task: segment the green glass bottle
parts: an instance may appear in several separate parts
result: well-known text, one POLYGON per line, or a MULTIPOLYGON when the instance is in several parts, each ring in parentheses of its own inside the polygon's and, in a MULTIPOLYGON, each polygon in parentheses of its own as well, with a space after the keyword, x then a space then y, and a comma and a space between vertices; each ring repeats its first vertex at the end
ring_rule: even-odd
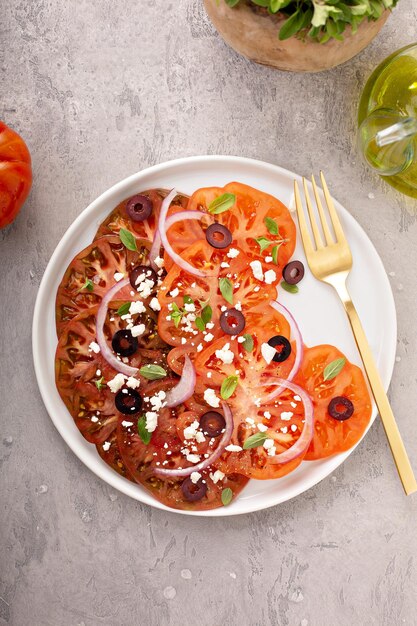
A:
POLYGON ((403 193, 417 198, 417 44, 412 44, 390 55, 378 66, 367 81, 360 101, 358 117, 359 126, 358 141, 360 149, 367 163, 391 185, 403 193))

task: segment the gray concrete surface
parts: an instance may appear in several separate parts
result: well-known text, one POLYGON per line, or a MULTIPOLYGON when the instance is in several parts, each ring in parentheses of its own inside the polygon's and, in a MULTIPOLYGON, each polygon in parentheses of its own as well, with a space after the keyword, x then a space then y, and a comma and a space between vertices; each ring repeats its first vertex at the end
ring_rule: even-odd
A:
POLYGON ((278 163, 305 175, 323 166, 339 200, 346 204, 371 237, 392 277, 399 321, 398 356, 390 396, 417 471, 416 404, 417 334, 416 330, 417 202, 402 198, 362 166, 354 144, 356 105, 367 75, 387 54, 416 38, 417 9, 413 0, 403 0, 380 35, 364 53, 338 69, 314 76, 284 74, 253 65, 227 48, 207 21, 200 0, 159 1, 89 0, 70 2, 54 0, 10 0, 2 4, 0 28, 0 117, 24 135, 32 151, 35 181, 31 197, 14 226, 0 233, 1 313, 1 560, 0 623, 16 626, 185 626, 204 625, 297 626, 416 625, 417 498, 404 498, 380 423, 375 424, 364 443, 333 476, 295 500, 267 511, 231 519, 186 518, 154 510, 118 494, 88 471, 64 444, 47 415, 37 390, 31 355, 31 319, 38 286, 51 253, 69 224, 92 199, 118 180, 150 164, 185 155, 215 153, 244 155, 278 163))

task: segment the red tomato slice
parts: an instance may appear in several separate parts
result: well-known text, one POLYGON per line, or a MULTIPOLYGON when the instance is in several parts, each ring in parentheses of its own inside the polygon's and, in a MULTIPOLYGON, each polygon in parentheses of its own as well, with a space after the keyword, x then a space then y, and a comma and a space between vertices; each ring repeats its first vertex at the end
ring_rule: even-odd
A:
POLYGON ((271 254, 274 245, 278 245, 278 266, 264 265, 264 269, 274 268, 279 279, 285 266, 295 250, 296 232, 295 225, 287 208, 276 198, 268 194, 241 183, 231 182, 223 188, 213 187, 199 189, 191 197, 187 208, 193 210, 208 210, 209 205, 217 198, 225 193, 234 194, 237 202, 228 210, 215 216, 216 220, 227 227, 231 231, 233 238, 232 246, 236 247, 243 251, 250 260, 259 259, 264 263, 264 257, 271 254), (261 255, 260 246, 255 240, 261 236, 272 242, 261 255), (267 217, 275 221, 278 233, 273 235, 268 229, 265 222, 267 217))
POLYGON ((305 350, 304 357, 299 373, 295 381, 306 389, 313 401, 315 422, 314 437, 306 456, 306 460, 315 460, 348 450, 359 441, 369 423, 372 411, 372 407, 368 389, 362 372, 360 368, 347 361, 341 372, 333 380, 324 381, 323 376, 324 368, 333 361, 344 356, 337 348, 329 345, 320 345, 305 350), (331 417, 328 413, 328 406, 331 399, 338 396, 345 396, 354 404, 354 412, 351 418, 344 421, 339 421, 331 417))
MULTIPOLYGON (((149 444, 144 444, 137 432, 136 423, 132 426, 126 426, 126 421, 119 421, 117 434, 120 453, 124 462, 130 473, 136 481, 152 493, 155 498, 164 504, 176 509, 193 510, 205 510, 223 506, 221 496, 223 488, 231 488, 235 497, 247 483, 247 479, 242 476, 228 472, 228 474, 222 481, 215 484, 210 477, 211 470, 201 473, 208 487, 206 495, 200 500, 196 502, 189 502, 184 497, 180 486, 185 478, 171 478, 161 477, 154 473, 155 467, 163 467, 174 469, 189 465, 181 451, 184 446, 182 441, 178 434, 178 420, 181 414, 181 409, 170 409, 164 408, 159 413, 157 430, 153 434, 149 444)), ((168 387, 169 381, 155 384, 152 393, 168 387)))
POLYGON ((122 459, 118 446, 116 430, 112 434, 107 437, 105 446, 103 449, 103 444, 97 444, 96 449, 103 460, 113 469, 119 474, 130 481, 134 482, 127 469, 122 459))
POLYGON ((13 130, 0 121, 0 229, 13 222, 26 199, 30 191, 32 183, 31 156, 28 149, 22 138, 13 130))
MULTIPOLYGON (((150 248, 149 242, 137 240, 138 252, 129 251, 121 242, 119 236, 107 236, 96 240, 86 248, 77 254, 66 270, 57 292, 56 303, 56 318, 58 335, 65 324, 80 313, 99 304, 102 298, 115 283, 114 273, 122 273, 127 277, 129 271, 133 266, 143 263, 150 248), (88 288, 85 286, 87 280, 91 281, 88 288)), ((132 289, 128 286, 122 289, 117 296, 120 301, 130 301, 139 299, 139 295, 131 296, 132 289)))

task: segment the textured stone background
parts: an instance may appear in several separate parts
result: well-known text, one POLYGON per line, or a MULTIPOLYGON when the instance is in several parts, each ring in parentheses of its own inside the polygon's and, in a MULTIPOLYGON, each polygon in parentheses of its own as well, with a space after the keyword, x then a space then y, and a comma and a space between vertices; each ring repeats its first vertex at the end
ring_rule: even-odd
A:
POLYGON ((200 0, 156 1, 95 0, 71 2, 52 0, 9 0, 2 4, 0 30, 0 117, 24 135, 33 154, 34 187, 29 201, 13 226, 1 233, 1 359, 2 465, 0 622, 21 626, 218 625, 329 626, 417 624, 416 522, 417 498, 404 498, 380 423, 376 423, 361 446, 334 475, 292 502, 260 513, 229 519, 186 518, 148 508, 113 491, 86 469, 60 439, 41 402, 33 372, 30 339, 33 305, 44 268, 64 231, 85 206, 111 184, 148 165, 185 155, 215 153, 245 155, 276 163, 306 175, 323 166, 339 200, 348 207, 370 235, 392 277, 399 320, 398 357, 390 395, 414 464, 417 470, 416 406, 417 294, 415 275, 417 261, 415 201, 403 199, 362 166, 354 144, 356 107, 361 88, 373 67, 393 50, 416 39, 417 10, 413 0, 403 0, 380 35, 363 54, 341 67, 320 75, 289 75, 251 64, 226 47, 206 19, 200 0))

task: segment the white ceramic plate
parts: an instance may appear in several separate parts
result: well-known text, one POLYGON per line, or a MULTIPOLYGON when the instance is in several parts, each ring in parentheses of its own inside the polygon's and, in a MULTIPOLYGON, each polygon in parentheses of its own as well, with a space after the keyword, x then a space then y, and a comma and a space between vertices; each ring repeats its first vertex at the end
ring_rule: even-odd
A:
MULTIPOLYGON (((71 449, 91 470, 108 483, 125 494, 157 508, 172 511, 158 502, 145 490, 121 477, 105 464, 96 451, 95 446, 85 441, 79 432, 58 393, 54 381, 54 359, 57 340, 54 321, 56 292, 63 273, 75 254, 91 242, 99 224, 121 200, 144 189, 157 187, 174 188, 190 195, 197 188, 207 186, 221 186, 234 180, 245 183, 276 196, 288 206, 292 205, 293 180, 299 176, 277 166, 245 158, 219 156, 203 156, 176 160, 152 167, 127 178, 105 192, 80 214, 64 235, 47 266, 39 291, 35 308, 33 326, 33 351, 36 374, 43 401, 54 424, 71 449)), ((396 315, 392 291, 381 261, 375 249, 365 233, 352 216, 336 202, 344 229, 352 249, 354 264, 349 280, 349 286, 379 368, 386 389, 391 379, 396 349, 396 315)), ((334 344, 353 362, 361 364, 343 308, 332 288, 315 280, 307 269, 298 295, 289 294, 281 290, 281 301, 291 309, 300 325, 306 345, 326 343, 334 344)), ((334 471, 350 455, 350 451, 321 461, 303 462, 292 474, 277 480, 259 481, 251 480, 236 501, 230 506, 202 512, 176 511, 182 514, 208 516, 226 516, 246 513, 266 508, 288 500, 307 490, 334 471)), ((293 258, 301 259, 307 265, 301 245, 299 241, 293 258)), ((377 414, 374 406, 372 422, 377 414)))

